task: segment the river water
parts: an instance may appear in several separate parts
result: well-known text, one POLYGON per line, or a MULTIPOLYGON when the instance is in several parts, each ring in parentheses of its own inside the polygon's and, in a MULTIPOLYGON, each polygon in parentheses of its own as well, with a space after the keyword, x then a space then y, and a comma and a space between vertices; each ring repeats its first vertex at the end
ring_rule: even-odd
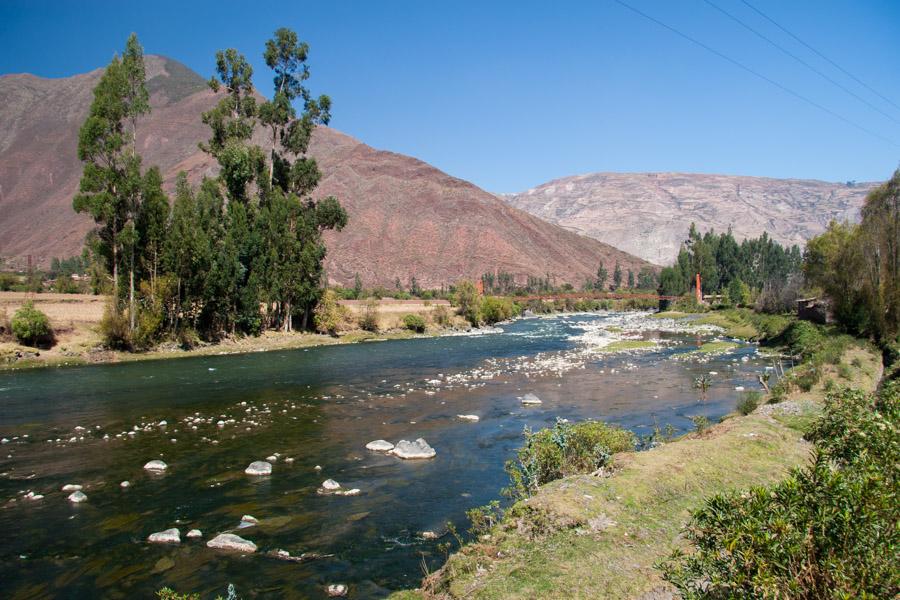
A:
POLYGON ((669 423, 681 432, 691 428, 690 415, 704 415, 714 420, 733 410, 742 386, 755 390, 756 374, 766 366, 753 345, 743 344, 721 356, 699 358, 687 354, 716 334, 684 331, 679 325, 642 314, 599 313, 519 320, 480 335, 374 342, 297 350, 0 374, 0 453, 0 598, 149 598, 163 585, 213 598, 232 583, 242 598, 320 598, 329 583, 348 583, 352 598, 383 597, 392 590, 417 586, 424 561, 433 568, 441 563, 440 540, 423 539, 422 531, 445 532, 448 520, 464 531, 466 510, 497 498, 507 479, 502 466, 522 443, 522 427, 541 428, 557 418, 606 420, 645 435, 669 423), (365 450, 366 442, 381 438, 391 441, 424 437, 437 452, 435 459, 410 462, 365 450), (241 556, 208 549, 204 542, 220 532, 234 531, 245 513, 256 517, 260 524, 236 532, 259 546, 257 554, 241 556), (610 355, 600 349, 614 338, 623 337, 657 340, 653 349, 610 355), (362 492, 356 497, 321 496, 316 490, 327 477, 362 492), (250 477, 243 473, 248 463, 279 453, 271 477, 250 477), (173 527, 181 529, 182 543, 176 546, 148 544, 148 534, 173 527), (266 555, 276 549, 324 556, 294 563, 266 555), (82 484, 88 501, 72 505, 60 489, 65 484, 82 484), (701 402, 693 378, 714 371, 707 400, 701 402), (149 475, 141 467, 154 458, 170 465, 164 475, 149 475), (539 406, 523 406, 519 398, 530 391, 543 399, 539 406), (203 541, 186 540, 185 533, 194 527, 203 530, 203 541), (478 414, 479 422, 461 421, 458 414, 478 414), (28 491, 45 497, 28 500, 28 491))

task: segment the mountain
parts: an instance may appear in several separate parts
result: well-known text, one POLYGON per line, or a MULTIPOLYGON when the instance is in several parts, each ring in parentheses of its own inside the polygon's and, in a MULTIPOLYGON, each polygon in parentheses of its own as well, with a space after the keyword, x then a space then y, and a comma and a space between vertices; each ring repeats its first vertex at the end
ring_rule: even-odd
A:
MULTIPOLYGON (((527 275, 551 275, 558 282, 579 283, 594 273, 600 261, 636 271, 648 263, 606 244, 555 226, 507 204, 497 197, 411 157, 375 149, 333 129, 320 126, 309 149, 324 174, 316 195, 335 195, 349 212, 349 226, 341 232, 328 232, 327 276, 334 283, 350 284, 358 272, 365 285, 390 284, 399 278, 405 283, 414 275, 422 286, 436 286, 502 269, 524 280, 527 275)), ((46 79, 28 75, 0 76, 0 256, 22 266, 30 254, 37 265, 47 265, 51 259, 80 253, 84 237, 93 224, 87 216, 74 214, 71 203, 83 168, 77 159, 77 136, 102 70, 62 79, 46 79)), ((185 170, 193 182, 216 172, 216 164, 196 146, 210 134, 199 116, 217 101, 200 76, 178 62, 165 57, 146 56, 152 113, 139 122, 138 147, 146 165, 159 165, 170 191, 179 171, 185 170)))
POLYGON ((756 237, 765 232, 781 243, 803 245, 806 240, 822 232, 831 220, 858 220, 860 208, 867 193, 876 183, 829 183, 824 181, 735 176, 674 173, 596 173, 557 179, 521 193, 501 196, 511 205, 571 230, 606 242, 649 261, 662 265, 672 263, 692 221, 702 230, 713 228, 722 232, 731 227, 737 239, 756 237))

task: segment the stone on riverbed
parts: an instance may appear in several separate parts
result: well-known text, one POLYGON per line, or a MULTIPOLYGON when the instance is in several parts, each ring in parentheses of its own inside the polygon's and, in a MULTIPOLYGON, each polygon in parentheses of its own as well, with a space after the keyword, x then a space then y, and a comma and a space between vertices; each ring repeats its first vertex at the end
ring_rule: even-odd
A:
POLYGON ((539 397, 532 393, 528 393, 520 398, 521 403, 525 405, 534 405, 541 404, 542 402, 539 397))
POLYGON ((66 492, 70 492, 79 491, 83 489, 83 485, 73 484, 65 484, 61 489, 61 491, 66 492))
POLYGON ((394 444, 393 444, 385 440, 378 439, 370 442, 366 445, 366 449, 373 451, 380 452, 388 452, 394 449, 394 444))
POLYGON ((201 538, 202 534, 201 530, 197 529, 191 529, 186 535, 186 537, 190 539, 201 538))
POLYGON ((254 461, 245 469, 245 473, 251 475, 263 476, 264 475, 270 475, 272 472, 272 467, 271 463, 264 461, 254 461))
POLYGON ((176 544, 180 543, 180 531, 176 528, 172 528, 159 532, 152 533, 148 537, 148 541, 152 543, 171 543, 176 544))
POLYGON ((258 525, 258 519, 250 515, 243 515, 237 529, 252 527, 258 525))
POLYGON ((155 472, 164 472, 167 468, 167 464, 160 460, 151 460, 145 464, 143 468, 148 471, 155 472))
POLYGON ((330 584, 326 589, 327 594, 331 597, 343 597, 347 595, 348 589, 346 585, 342 584, 330 584))
POLYGON ((253 553, 257 550, 257 546, 252 542, 233 534, 222 533, 218 535, 208 542, 207 546, 211 548, 246 553, 253 553))
POLYGON ((390 453, 402 459, 427 459, 432 458, 436 455, 436 451, 422 438, 418 438, 413 443, 406 440, 400 440, 394 449, 390 453))
POLYGON ((68 496, 68 500, 73 503, 80 503, 86 501, 88 498, 86 494, 79 490, 77 490, 68 496))
POLYGON ((480 417, 476 415, 466 414, 458 414, 457 416, 459 419, 474 422, 478 422, 480 419, 480 417))

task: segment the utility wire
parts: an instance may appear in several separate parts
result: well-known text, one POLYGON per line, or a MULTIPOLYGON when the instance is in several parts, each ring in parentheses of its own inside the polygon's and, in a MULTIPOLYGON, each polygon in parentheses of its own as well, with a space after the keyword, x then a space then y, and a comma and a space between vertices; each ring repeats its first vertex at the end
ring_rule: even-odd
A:
POLYGON ((809 104, 859 130, 896 147, 900 146, 891 139, 860 125, 849 119, 785 86, 723 53, 688 35, 636 8, 621 0, 612 0, 635 13, 719 57, 731 63, 741 69, 765 81, 800 100, 809 104))
POLYGON ((703 0, 709 5, 768 43, 784 53, 837 87, 895 123, 900 125, 900 121, 891 115, 857 94, 812 65, 744 22, 739 18, 730 13, 716 4, 711 0, 703 0))
POLYGON ((888 98, 883 95, 823 54, 804 41, 757 8, 745 0, 740 0, 747 6, 777 27, 824 60, 886 102, 890 104, 895 108, 900 109, 898 105, 888 98))

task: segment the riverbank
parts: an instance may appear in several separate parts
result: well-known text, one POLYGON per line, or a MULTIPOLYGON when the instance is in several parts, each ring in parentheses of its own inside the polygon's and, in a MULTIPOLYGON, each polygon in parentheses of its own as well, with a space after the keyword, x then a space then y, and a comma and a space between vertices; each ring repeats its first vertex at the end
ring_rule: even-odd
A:
MULTIPOLYGON (((714 493, 772 483, 783 478, 788 470, 806 462, 811 447, 802 437, 807 426, 820 413, 825 391, 842 385, 872 392, 882 376, 881 356, 861 341, 845 347, 837 362, 817 365, 818 378, 805 392, 801 388, 780 396, 781 403, 763 405, 747 416, 731 416, 718 424, 649 450, 615 455, 613 469, 604 476, 582 475, 561 479, 543 486, 536 495, 513 506, 498 525, 454 553, 440 570, 426 577, 419 589, 394 594, 392 598, 640 598, 646 600, 672 598, 672 589, 663 581, 654 565, 684 543, 679 534, 691 511, 701 506, 704 500, 714 493)), ((740 326, 743 318, 717 316, 721 325, 740 326)))
MULTIPOLYGON (((105 348, 97 330, 103 315, 106 297, 81 294, 30 294, 15 292, 0 292, 0 318, 4 313, 9 319, 25 301, 32 301, 37 308, 48 315, 55 334, 55 341, 51 348, 32 348, 10 341, 0 340, 0 371, 50 367, 59 367, 167 359, 184 357, 238 354, 306 348, 318 346, 418 337, 433 337, 459 332, 466 327, 464 320, 453 316, 449 324, 442 326, 429 317, 439 306, 446 310, 451 306, 445 301, 421 301, 383 300, 378 303, 379 332, 372 332, 356 329, 342 332, 338 337, 307 332, 267 331, 258 336, 230 337, 214 343, 205 343, 186 349, 172 343, 164 343, 151 350, 143 352, 116 351, 105 348), (402 317, 408 314, 418 314, 429 322, 425 333, 416 333, 402 327, 402 317)), ((343 301, 351 316, 358 317, 362 310, 360 301, 343 301)))

